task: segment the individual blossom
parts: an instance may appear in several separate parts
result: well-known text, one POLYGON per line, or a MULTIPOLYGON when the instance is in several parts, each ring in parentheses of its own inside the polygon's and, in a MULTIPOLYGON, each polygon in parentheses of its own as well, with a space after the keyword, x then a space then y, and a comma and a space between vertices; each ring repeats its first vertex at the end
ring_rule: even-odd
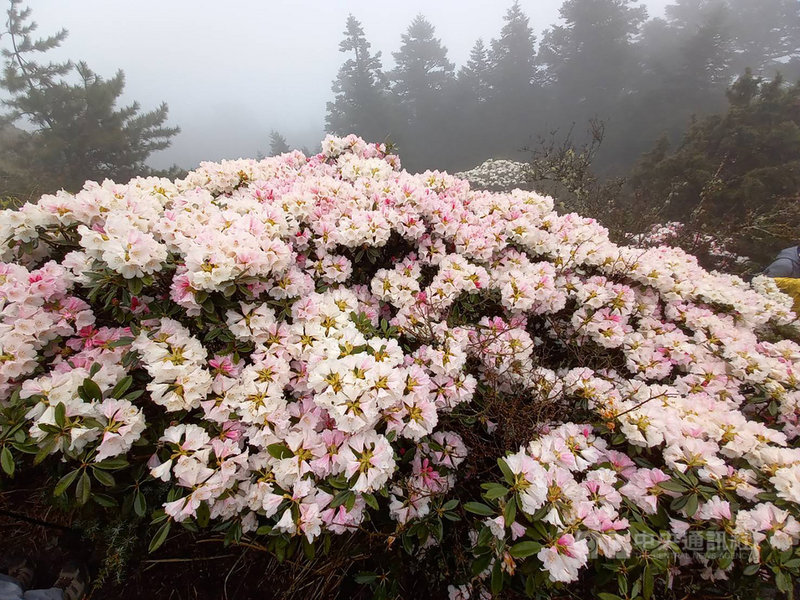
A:
POLYGON ((576 540, 572 534, 563 534, 551 545, 543 548, 538 552, 537 557, 543 563, 543 567, 547 572, 551 581, 567 583, 578 579, 578 570, 587 564, 589 553, 587 540, 576 540))

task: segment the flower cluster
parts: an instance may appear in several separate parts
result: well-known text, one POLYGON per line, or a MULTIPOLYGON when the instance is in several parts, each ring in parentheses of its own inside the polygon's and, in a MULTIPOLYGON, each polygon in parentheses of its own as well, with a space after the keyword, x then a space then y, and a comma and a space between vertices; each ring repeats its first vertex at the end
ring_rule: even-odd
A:
MULTIPOLYGON (((611 558, 628 557, 632 551, 627 519, 621 518, 619 513, 626 488, 617 489, 623 473, 611 467, 614 456, 607 453, 607 445, 604 440, 595 436, 588 425, 565 424, 532 442, 517 453, 507 456, 504 460, 520 499, 520 510, 529 517, 550 525, 556 530, 537 554, 552 581, 568 582, 577 579, 579 569, 587 565, 590 540, 600 555, 611 558)), ((525 531, 525 527, 513 522, 510 526, 512 538, 519 538, 525 531)), ((497 533, 501 539, 505 534, 503 522, 503 527, 497 533)), ((636 473, 627 473, 630 478, 636 479, 636 473)), ((630 472, 634 464, 630 462, 626 466, 630 472)))

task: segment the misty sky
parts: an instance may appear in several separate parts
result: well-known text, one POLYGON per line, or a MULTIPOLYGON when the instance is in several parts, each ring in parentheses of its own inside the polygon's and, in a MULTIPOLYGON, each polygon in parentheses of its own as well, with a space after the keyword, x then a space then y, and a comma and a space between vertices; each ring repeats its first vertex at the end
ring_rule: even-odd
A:
MULTIPOLYGON (((487 42, 498 34, 511 1, 453 0, 386 2, 371 0, 233 0, 224 3, 210 0, 26 0, 43 36, 65 27, 70 33, 61 48, 48 54, 51 59, 85 60, 100 76, 111 77, 118 68, 126 73, 125 101, 138 100, 146 111, 166 100, 170 109, 169 123, 183 128, 169 149, 153 155, 149 163, 158 168, 175 163, 189 169, 202 160, 249 157, 269 150, 269 129, 281 130, 291 145, 314 147, 323 137, 325 103, 332 98, 331 85, 345 56, 338 51, 348 12, 359 18, 374 49, 381 50, 384 69, 392 67, 391 53, 400 47, 400 37, 416 14, 422 13, 431 21, 457 68, 465 62, 477 37, 487 42)), ((561 0, 520 0, 537 34, 557 20, 561 0)), ((661 16, 669 0, 648 0, 649 16, 661 16)))

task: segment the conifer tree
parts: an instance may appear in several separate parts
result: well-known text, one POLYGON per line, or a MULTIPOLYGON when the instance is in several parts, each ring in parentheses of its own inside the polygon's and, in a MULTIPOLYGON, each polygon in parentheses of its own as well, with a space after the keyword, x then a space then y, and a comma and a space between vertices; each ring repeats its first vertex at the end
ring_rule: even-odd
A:
POLYGON ((442 93, 453 80, 454 64, 447 59, 447 50, 441 45, 441 41, 434 36, 434 26, 419 14, 411 23, 406 33, 402 35, 402 43, 399 51, 393 54, 396 66, 390 75, 393 93, 408 109, 412 118, 419 116, 420 111, 429 110, 437 95, 442 93))
POLYGON ((536 39, 527 17, 520 7, 519 2, 515 1, 504 17, 505 22, 502 28, 498 39, 492 40, 490 56, 492 78, 491 82, 493 91, 496 96, 515 97, 527 96, 534 82, 536 74, 536 58, 535 49, 536 39))
MULTIPOLYGON (((636 134, 627 128, 631 94, 635 85, 639 83, 639 62, 632 43, 646 17, 646 8, 632 4, 633 0, 566 0, 559 11, 563 25, 554 26, 545 32, 537 59, 547 83, 547 106, 552 125, 563 132, 570 131, 574 123, 579 132, 593 119, 600 119, 606 126, 606 136, 598 159, 601 164, 605 152, 616 155, 626 150, 627 136, 636 134)), ((586 142, 586 138, 579 137, 578 142, 586 142)))
POLYGON ((270 133, 270 156, 278 156, 282 154, 290 152, 291 150, 284 136, 278 131, 273 129, 270 133))
POLYGON ((396 66, 390 76, 394 115, 398 126, 396 140, 401 149, 404 165, 411 170, 446 167, 451 135, 452 114, 450 98, 454 81, 454 64, 447 59, 447 50, 436 37, 434 26, 421 15, 417 15, 403 35, 400 49, 393 54, 396 66))
POLYGON ((543 107, 537 94, 540 90, 537 77, 535 45, 536 39, 528 18, 522 10, 518 2, 514 2, 504 17, 505 22, 497 39, 492 40, 489 56, 490 67, 489 88, 489 113, 492 117, 482 125, 487 133, 487 156, 519 159, 525 157, 521 150, 530 143, 534 131, 542 125, 543 107))
POLYGON ((327 103, 326 132, 342 135, 354 133, 372 141, 382 141, 387 135, 391 128, 386 117, 388 112, 387 107, 386 78, 383 72, 379 53, 371 54, 371 45, 367 40, 362 26, 353 15, 349 15, 346 23, 345 36, 339 47, 340 52, 351 54, 339 69, 337 78, 333 83, 334 100, 327 103))
POLYGON ((466 64, 458 71, 458 80, 462 92, 465 93, 467 99, 479 104, 485 103, 489 97, 490 62, 487 49, 482 39, 478 39, 471 50, 469 59, 466 64))
POLYGON ((646 17, 644 6, 631 6, 633 0, 566 0, 559 11, 564 25, 552 27, 545 33, 538 56, 538 62, 546 71, 546 80, 554 87, 560 109, 572 111, 566 118, 584 123, 593 112, 601 119, 609 119, 611 111, 627 93, 634 78, 637 60, 633 47, 633 41, 646 17))
POLYGON ((3 123, 6 128, 18 126, 20 131, 0 152, 0 163, 6 171, 6 184, 9 192, 25 195, 34 192, 50 192, 60 187, 75 192, 87 179, 100 180, 110 177, 121 182, 149 171, 146 161, 153 152, 167 148, 179 129, 165 126, 169 109, 165 103, 153 111, 142 113, 138 103, 118 108, 116 104, 124 89, 124 74, 120 70, 110 79, 101 78, 83 62, 40 62, 38 57, 61 45, 67 34, 66 29, 45 38, 34 38, 36 23, 30 20, 31 10, 20 6, 21 0, 11 0, 7 15, 6 30, 2 36, 5 42, 2 52, 5 63, 0 85, 5 91, 3 123))
POLYGON ((728 0, 731 14, 735 16, 729 33, 733 41, 732 55, 730 59, 732 72, 741 73, 748 67, 755 75, 772 77, 779 71, 791 81, 800 78, 800 17, 800 2, 792 0, 728 0))

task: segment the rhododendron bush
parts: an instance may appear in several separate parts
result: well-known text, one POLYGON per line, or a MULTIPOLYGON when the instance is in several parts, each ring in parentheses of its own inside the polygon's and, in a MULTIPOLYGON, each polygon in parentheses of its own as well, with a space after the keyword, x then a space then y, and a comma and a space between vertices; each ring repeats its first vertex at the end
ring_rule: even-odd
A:
MULTIPOLYGON (((679 248, 616 246, 595 220, 554 213, 551 199, 519 190, 502 194, 470 190, 468 183, 438 171, 411 176, 383 148, 353 137, 324 139, 322 154, 205 163, 182 180, 136 179, 128 183, 88 183, 74 196, 63 191, 0 217, 0 375, 2 468, 9 477, 23 469, 51 469, 54 494, 72 503, 153 518, 151 551, 179 527, 225 531, 229 542, 259 543, 279 557, 327 552, 343 537, 360 537, 385 553, 406 553, 434 589, 452 598, 483 597, 511 588, 534 595, 563 594, 564 586, 612 597, 651 597, 704 587, 775 585, 788 592, 800 565, 800 345, 777 334, 792 324, 791 301, 766 277, 751 281, 705 270, 679 248)), ((357 576, 377 594, 391 591, 386 574, 373 569, 357 576)))
POLYGON ((533 177, 530 165, 520 162, 503 159, 489 159, 469 171, 459 172, 454 175, 459 178, 467 180, 473 188, 494 191, 507 191, 517 188, 525 189, 529 187, 533 177))

